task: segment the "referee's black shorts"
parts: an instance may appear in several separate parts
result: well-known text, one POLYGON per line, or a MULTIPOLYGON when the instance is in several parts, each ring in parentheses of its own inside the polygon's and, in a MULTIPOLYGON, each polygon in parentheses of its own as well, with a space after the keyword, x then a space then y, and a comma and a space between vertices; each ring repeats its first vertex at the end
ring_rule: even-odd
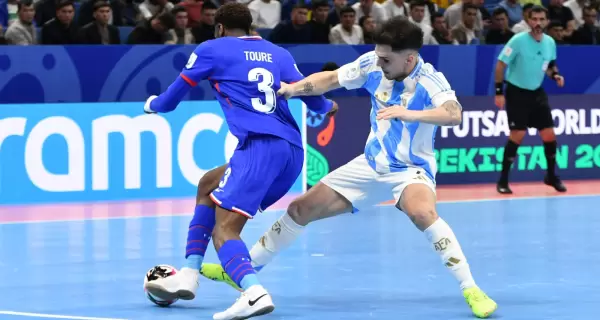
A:
POLYGON ((506 109, 510 130, 525 130, 528 128, 535 128, 539 130, 555 127, 552 117, 547 95, 541 87, 535 90, 531 90, 523 89, 507 82, 505 94, 506 109))

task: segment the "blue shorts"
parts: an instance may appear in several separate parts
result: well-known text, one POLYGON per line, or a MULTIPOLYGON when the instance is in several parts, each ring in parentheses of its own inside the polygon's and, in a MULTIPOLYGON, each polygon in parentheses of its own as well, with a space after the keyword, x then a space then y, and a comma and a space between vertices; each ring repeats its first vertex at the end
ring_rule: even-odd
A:
POLYGON ((304 159, 304 150, 280 138, 266 135, 248 137, 242 145, 238 145, 220 182, 219 186, 210 195, 211 199, 220 207, 243 215, 251 218, 259 211, 265 210, 284 196, 294 184, 302 171, 304 159))

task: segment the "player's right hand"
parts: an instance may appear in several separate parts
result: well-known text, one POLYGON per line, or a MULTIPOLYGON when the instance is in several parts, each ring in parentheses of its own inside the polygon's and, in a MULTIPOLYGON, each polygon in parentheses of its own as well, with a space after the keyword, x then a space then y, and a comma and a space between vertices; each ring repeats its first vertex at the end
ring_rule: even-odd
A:
POLYGON ((505 99, 504 95, 496 95, 495 98, 495 102, 496 106, 500 109, 503 109, 505 104, 505 99))
POLYGON ((147 100, 144 106, 144 112, 147 114, 152 114, 157 113, 151 109, 150 105, 153 100, 157 98, 157 96, 155 95, 151 95, 147 100))

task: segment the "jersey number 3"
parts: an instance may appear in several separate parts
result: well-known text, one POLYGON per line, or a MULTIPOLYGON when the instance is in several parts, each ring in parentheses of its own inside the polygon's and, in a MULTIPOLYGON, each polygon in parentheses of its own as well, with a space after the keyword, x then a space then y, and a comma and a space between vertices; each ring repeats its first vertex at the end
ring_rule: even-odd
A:
POLYGON ((260 98, 251 98, 251 103, 253 108, 258 111, 265 113, 273 113, 276 108, 276 93, 272 87, 274 83, 274 77, 272 73, 266 69, 262 68, 255 68, 250 70, 248 74, 248 80, 252 82, 258 82, 258 90, 265 94, 264 101, 260 98), (262 81, 260 81, 260 77, 262 77, 262 81))

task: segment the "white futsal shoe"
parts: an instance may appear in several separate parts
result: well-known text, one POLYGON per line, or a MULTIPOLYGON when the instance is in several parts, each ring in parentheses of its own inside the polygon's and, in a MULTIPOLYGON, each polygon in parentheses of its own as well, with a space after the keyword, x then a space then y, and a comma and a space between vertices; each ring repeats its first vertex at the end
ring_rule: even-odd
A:
POLYGON ((268 292, 260 285, 254 285, 247 290, 241 293, 241 295, 231 307, 224 311, 213 315, 213 320, 241 320, 263 315, 270 313, 275 309, 272 299, 268 292))
POLYGON ((194 300, 196 292, 199 286, 199 270, 184 267, 179 272, 172 276, 151 281, 146 284, 146 290, 158 298, 169 301, 178 299, 185 300, 194 300))

